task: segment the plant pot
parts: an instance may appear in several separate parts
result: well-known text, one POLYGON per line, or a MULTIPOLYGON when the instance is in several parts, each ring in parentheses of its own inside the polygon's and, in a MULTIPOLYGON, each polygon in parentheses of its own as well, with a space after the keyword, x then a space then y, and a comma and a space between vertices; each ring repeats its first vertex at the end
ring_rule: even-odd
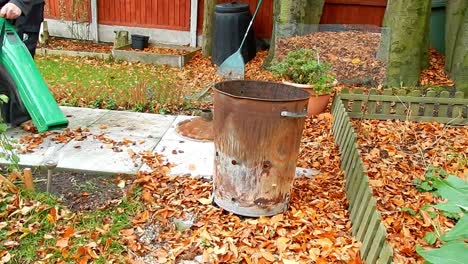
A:
POLYGON ((132 33, 131 38, 132 41, 131 46, 134 50, 135 49, 143 50, 148 47, 149 36, 146 36, 133 34, 132 33))
POLYGON ((284 81, 283 82, 284 84, 292 86, 303 89, 308 92, 311 96, 309 98, 308 106, 307 113, 308 111, 308 116, 311 117, 319 115, 319 114, 324 112, 329 102, 331 95, 332 94, 328 94, 318 95, 313 91, 313 85, 301 84, 284 81))

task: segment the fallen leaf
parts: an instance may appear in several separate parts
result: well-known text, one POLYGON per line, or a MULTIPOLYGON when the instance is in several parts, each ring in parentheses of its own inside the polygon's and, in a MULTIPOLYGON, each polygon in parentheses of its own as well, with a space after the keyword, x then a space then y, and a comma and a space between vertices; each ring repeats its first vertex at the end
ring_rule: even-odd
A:
POLYGON ((64 238, 68 238, 72 236, 74 234, 74 230, 72 226, 67 226, 65 229, 65 231, 63 235, 61 236, 64 238))
POLYGON ((62 249, 68 247, 69 239, 67 238, 61 238, 57 240, 56 245, 57 248, 62 249))
POLYGON ((6 252, 3 254, 1 255, 3 255, 0 259, 0 263, 7 263, 11 260, 11 256, 10 253, 6 252))
POLYGON ((284 264, 299 264, 299 262, 295 261, 296 260, 282 259, 283 263, 284 264))
POLYGON ((47 218, 50 223, 54 223, 55 224, 57 220, 57 211, 55 207, 51 207, 53 208, 50 208, 49 213, 47 216, 47 218))
POLYGON ((209 205, 212 204, 213 200, 213 197, 211 196, 208 198, 199 198, 198 200, 201 204, 205 205, 209 205))
POLYGON ((281 252, 285 251, 286 247, 287 249, 287 244, 290 240, 290 239, 283 237, 281 237, 276 240, 276 245, 279 251, 281 252))
POLYGON ((353 64, 360 64, 361 62, 362 61, 358 58, 354 58, 352 61, 353 64))
POLYGON ((284 215, 282 214, 278 214, 274 216, 270 219, 270 224, 273 225, 279 222, 283 221, 284 217, 284 215))
POLYGON ((270 252, 264 251, 260 251, 260 252, 262 256, 262 257, 271 262, 272 262, 276 261, 276 257, 271 254, 270 252))

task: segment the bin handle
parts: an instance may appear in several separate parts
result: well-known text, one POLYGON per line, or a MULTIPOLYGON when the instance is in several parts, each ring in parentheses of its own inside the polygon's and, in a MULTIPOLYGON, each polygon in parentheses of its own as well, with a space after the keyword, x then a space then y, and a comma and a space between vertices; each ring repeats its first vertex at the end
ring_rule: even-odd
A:
POLYGON ((301 113, 285 111, 282 111, 281 114, 282 117, 293 118, 305 118, 307 116, 307 112, 301 113))

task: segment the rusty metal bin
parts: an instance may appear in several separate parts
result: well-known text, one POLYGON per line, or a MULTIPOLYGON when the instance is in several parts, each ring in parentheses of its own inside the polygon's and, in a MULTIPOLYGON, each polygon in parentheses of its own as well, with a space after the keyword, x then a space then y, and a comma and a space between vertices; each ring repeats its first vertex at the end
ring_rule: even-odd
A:
POLYGON ((255 81, 241 81, 218 82, 214 89, 214 126, 215 160, 213 186, 213 194, 214 202, 222 208, 235 214, 252 217, 269 216, 284 212, 288 207, 292 185, 294 180, 296 164, 307 108, 309 94, 301 89, 278 83, 255 81))

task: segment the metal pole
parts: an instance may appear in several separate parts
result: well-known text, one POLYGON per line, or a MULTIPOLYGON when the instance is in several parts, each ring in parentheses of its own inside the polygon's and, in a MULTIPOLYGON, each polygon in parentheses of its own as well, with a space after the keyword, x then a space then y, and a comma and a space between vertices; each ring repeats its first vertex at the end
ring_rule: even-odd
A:
POLYGON ((190 27, 190 46, 192 47, 196 47, 197 45, 197 29, 198 9, 198 0, 191 0, 191 8, 190 27))
POLYGON ((94 40, 97 44, 99 41, 99 36, 98 17, 97 0, 91 0, 91 26, 94 36, 94 40))

